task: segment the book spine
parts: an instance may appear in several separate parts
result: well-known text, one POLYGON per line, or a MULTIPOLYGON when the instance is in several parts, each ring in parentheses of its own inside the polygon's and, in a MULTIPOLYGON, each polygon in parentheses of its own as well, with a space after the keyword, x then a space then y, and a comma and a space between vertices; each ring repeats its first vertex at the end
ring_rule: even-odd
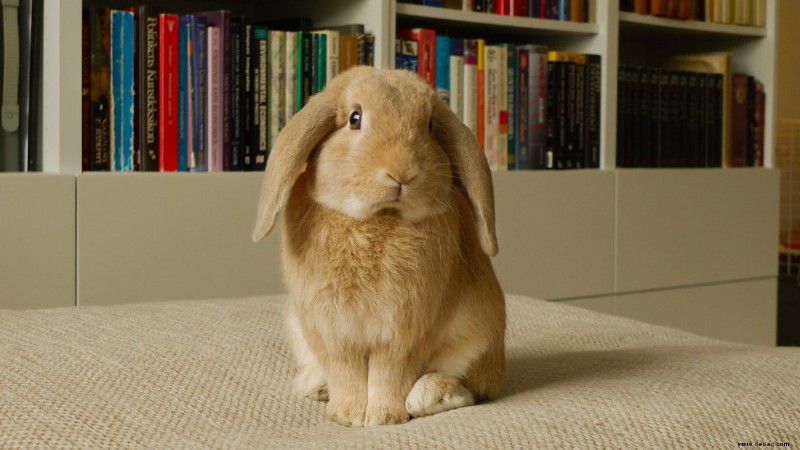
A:
POLYGON ((134 33, 133 14, 126 11, 111 10, 111 17, 110 41, 111 57, 111 94, 112 140, 111 151, 114 171, 133 171, 133 110, 134 106, 133 95, 133 61, 134 33))
POLYGON ((530 99, 529 78, 529 54, 528 49, 519 46, 516 48, 517 70, 517 76, 516 117, 517 115, 515 158, 515 169, 520 170, 531 169, 531 160, 529 152, 528 140, 529 128, 528 124, 530 99))
POLYGON ((418 68, 418 42, 414 40, 408 39, 396 38, 396 61, 395 65, 397 69, 409 70, 417 74, 418 68))
POLYGON ((268 101, 269 59, 269 32, 266 27, 254 25, 252 31, 253 56, 254 60, 253 71, 254 104, 253 111, 253 128, 254 158, 252 165, 253 170, 261 171, 265 169, 267 162, 269 147, 268 101))
POLYGON ((179 17, 178 36, 178 68, 177 72, 178 82, 178 99, 177 103, 178 107, 177 152, 177 171, 182 172, 188 171, 188 160, 187 155, 189 151, 188 132, 189 132, 188 119, 189 113, 188 109, 189 105, 188 101, 189 93, 189 67, 188 60, 190 57, 189 47, 190 48, 189 38, 191 26, 191 20, 189 16, 184 15, 179 17))
POLYGON ((309 33, 303 31, 301 35, 302 49, 301 48, 302 54, 301 81, 300 90, 301 102, 300 107, 304 106, 308 101, 313 92, 312 78, 313 66, 313 36, 309 33))
POLYGON ((208 71, 207 84, 207 128, 208 171, 213 172, 223 171, 223 160, 222 131, 223 127, 222 102, 222 76, 223 68, 220 44, 220 28, 216 26, 207 26, 208 71))
POLYGON ((450 43, 450 59, 449 68, 450 74, 449 81, 450 85, 449 90, 450 97, 449 102, 450 107, 456 115, 460 121, 464 122, 464 39, 451 38, 450 43))
MULTIPOLYGON (((284 126, 286 114, 285 109, 285 83, 286 35, 285 31, 270 31, 269 36, 269 117, 268 121, 269 131, 269 148, 271 149, 274 145, 278 135, 284 126)), ((326 65, 321 66, 324 71, 326 69, 326 65)), ((324 86, 320 86, 321 91, 324 86)), ((325 63, 324 58, 321 62, 325 63)))
POLYGON ((298 32, 286 32, 286 39, 285 66, 285 91, 284 95, 285 101, 285 124, 289 121, 298 110, 296 91, 297 93, 298 71, 298 32))
POLYGON ((602 79, 601 55, 587 54, 586 74, 585 81, 586 85, 585 92, 586 95, 585 120, 587 156, 586 168, 600 168, 600 162, 601 99, 602 79))
POLYGON ((177 154, 178 86, 178 16, 171 14, 160 14, 159 19, 159 114, 159 170, 164 171, 177 171, 177 154))
POLYGON ((548 49, 544 46, 529 46, 528 93, 528 134, 527 139, 529 168, 542 169, 552 165, 552 154, 547 154, 547 142, 549 130, 548 123, 548 114, 549 110, 548 103, 550 95, 555 95, 555 90, 551 90, 549 84, 549 73, 551 69, 548 60, 548 49))
POLYGON ((477 47, 477 116, 477 135, 478 139, 485 151, 485 116, 486 112, 485 79, 485 63, 486 59, 485 54, 485 39, 476 39, 477 47))
POLYGON ((109 10, 102 8, 90 8, 89 19, 89 27, 91 55, 90 68, 90 96, 89 126, 90 142, 89 169, 93 171, 106 171, 110 170, 111 123, 110 116, 110 32, 109 10))
POLYGON ((231 104, 230 121, 231 145, 231 162, 229 171, 242 171, 244 168, 244 145, 242 136, 244 131, 243 98, 242 73, 244 69, 243 56, 243 31, 243 18, 231 19, 230 27, 231 53, 231 86, 230 90, 231 104))
POLYGON ((466 39, 464 42, 464 122, 477 137, 478 131, 478 85, 477 46, 477 41, 472 39, 466 39))
POLYGON ((516 148, 518 123, 517 106, 517 75, 518 77, 517 64, 516 47, 512 44, 506 44, 504 47, 506 66, 505 70, 506 78, 506 116, 505 120, 506 124, 506 170, 513 170, 516 166, 516 148))
POLYGON ((252 21, 247 18, 243 18, 242 35, 242 64, 241 79, 242 93, 241 106, 242 128, 241 134, 242 146, 242 170, 252 170, 251 166, 253 158, 252 127, 253 92, 252 71, 252 66, 253 62, 252 53, 252 21))
POLYGON ((450 38, 447 36, 436 36, 436 45, 435 68, 436 79, 435 86, 437 94, 442 100, 449 104, 450 94, 450 87, 449 83, 450 71, 450 38))
POLYGON ((756 81, 755 86, 755 100, 754 123, 754 167, 764 167, 764 149, 766 110, 766 95, 763 84, 760 82, 756 81))
POLYGON ((196 16, 193 29, 194 61, 193 65, 194 69, 194 118, 195 124, 193 136, 195 143, 193 148, 194 156, 194 171, 203 172, 208 170, 207 129, 207 97, 208 87, 207 83, 208 65, 208 54, 207 49, 208 43, 206 18, 196 16))
POLYGON ((484 69, 485 76, 484 89, 485 108, 484 119, 484 133, 483 146, 484 152, 489 164, 490 170, 494 171, 498 170, 500 164, 498 143, 499 135, 499 94, 498 90, 499 82, 499 47, 492 45, 486 45, 484 54, 485 58, 484 69))
POLYGON ((315 92, 321 92, 327 84, 327 35, 325 34, 315 33, 316 51, 315 59, 316 65, 314 73, 316 82, 315 92))
POLYGON ((747 167, 755 167, 755 140, 756 88, 755 78, 752 76, 747 76, 746 117, 747 115, 746 140, 746 160, 745 162, 747 167))
POLYGON ((730 167, 742 167, 746 166, 747 124, 747 76, 742 74, 737 73, 732 75, 731 107, 730 145, 728 162, 730 167))
POLYGON ((90 112, 91 108, 90 84, 91 58, 90 33, 90 15, 94 12, 88 8, 82 8, 82 15, 81 44, 82 52, 81 71, 82 93, 82 117, 81 122, 82 126, 81 135, 82 165, 82 171, 87 171, 91 170, 90 159, 92 151, 91 140, 90 112))
POLYGON ((158 79, 159 69, 158 63, 159 25, 158 13, 153 6, 140 6, 139 10, 138 25, 138 77, 136 81, 138 101, 137 110, 139 141, 139 168, 143 171, 159 171, 158 157, 159 153, 158 139, 159 135, 158 117, 159 113, 158 79))

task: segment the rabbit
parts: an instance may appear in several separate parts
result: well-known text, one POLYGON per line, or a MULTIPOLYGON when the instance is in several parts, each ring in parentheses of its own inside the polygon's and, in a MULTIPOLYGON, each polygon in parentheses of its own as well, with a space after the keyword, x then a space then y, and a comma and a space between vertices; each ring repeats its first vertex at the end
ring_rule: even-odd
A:
POLYGON ((497 397, 504 373, 505 299, 489 258, 497 254, 492 180, 488 164, 474 135, 418 75, 405 70, 382 70, 360 65, 337 76, 286 124, 271 151, 263 179, 253 240, 261 240, 272 230, 278 215, 283 211, 282 260, 284 280, 290 295, 285 317, 288 339, 299 368, 293 386, 294 393, 327 402, 327 418, 352 427, 395 424, 497 397))

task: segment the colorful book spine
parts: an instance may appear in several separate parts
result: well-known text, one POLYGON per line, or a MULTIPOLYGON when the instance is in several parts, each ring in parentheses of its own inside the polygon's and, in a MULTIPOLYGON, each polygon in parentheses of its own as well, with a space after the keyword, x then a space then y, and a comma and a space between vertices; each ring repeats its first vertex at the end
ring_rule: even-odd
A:
POLYGON ((114 171, 133 171, 133 149, 134 143, 133 120, 134 102, 133 91, 134 29, 133 12, 112 10, 110 14, 111 21, 110 36, 111 67, 110 71, 111 81, 111 97, 112 139, 111 152, 114 171))
POLYGON ((457 38, 450 38, 449 89, 449 105, 460 121, 464 122, 464 40, 457 38))
POLYGON ((188 15, 179 16, 178 39, 178 124, 177 171, 182 172, 188 171, 188 154, 190 150, 189 137, 189 87, 190 83, 189 78, 189 59, 191 55, 190 51, 191 19, 188 15))
MULTIPOLYGON (((586 72, 585 83, 586 103, 585 110, 586 136, 585 140, 587 149, 586 154, 587 159, 585 165, 588 168, 600 168, 600 140, 601 118, 601 94, 602 84, 601 75, 602 71, 601 64, 601 56, 594 54, 587 54, 586 72)), ((652 140, 648 139, 648 148, 652 140)), ((651 89, 650 96, 654 95, 651 89)), ((646 118, 649 114, 645 112, 646 118)), ((652 108, 648 106, 648 110, 652 108)))
POLYGON ((500 94, 499 90, 500 64, 500 47, 493 45, 486 45, 484 48, 484 96, 485 102, 483 134, 482 146, 491 170, 497 171, 501 163, 499 154, 500 124, 499 111, 500 107, 499 100, 500 94))
POLYGON ((398 38, 396 41, 396 59, 395 68, 407 70, 417 73, 418 71, 418 42, 414 40, 398 38))
POLYGON ((525 170, 531 168, 531 158, 529 153, 528 138, 529 128, 528 124, 529 92, 529 53, 528 49, 522 46, 517 46, 516 50, 517 68, 517 83, 516 110, 515 114, 517 118, 515 156, 515 164, 514 168, 517 170, 525 170))
POLYGON ((298 67, 298 50, 300 43, 298 42, 299 32, 289 31, 286 35, 285 68, 285 91, 284 95, 285 101, 285 122, 287 123, 299 109, 297 101, 298 67))
POLYGON ((464 106, 463 111, 464 122, 471 131, 477 136, 478 134, 478 51, 478 44, 476 40, 472 39, 464 39, 464 106))
MULTIPOLYGON (((286 115, 286 101, 285 97, 286 89, 286 31, 269 31, 269 117, 268 121, 269 125, 269 148, 271 149, 274 145, 278 135, 285 125, 286 115)), ((329 65, 324 61, 320 62, 324 65, 320 67, 321 71, 327 70, 329 65)), ((320 36, 325 37, 324 41, 321 45, 325 46, 325 53, 327 54, 327 36, 320 36)), ((319 88, 320 92, 324 85, 319 88)), ((327 72, 324 78, 327 79, 327 72)))
POLYGON ((254 146, 253 160, 251 162, 251 169, 261 171, 265 169, 267 161, 269 148, 268 100, 269 78, 269 32, 266 27, 254 25, 252 29, 253 77, 254 102, 252 124, 252 138, 254 146))
POLYGON ((243 138, 245 117, 245 112, 243 106, 243 86, 244 56, 244 40, 243 36, 244 30, 244 20, 240 18, 231 19, 230 28, 231 50, 231 75, 230 79, 231 85, 230 90, 231 102, 230 118, 231 160, 229 170, 234 171, 242 171, 244 167, 244 142, 243 138))
POLYGON ((89 102, 89 146, 88 163, 83 170, 102 171, 110 171, 110 145, 111 123, 109 114, 110 108, 110 85, 109 10, 102 8, 89 8, 88 18, 89 22, 89 45, 91 54, 89 72, 90 87, 89 102))
POLYGON ((475 39, 477 51, 477 134, 478 142, 482 144, 482 147, 485 143, 485 118, 484 118, 486 109, 485 86, 485 39, 475 39))
POLYGON ((528 45, 527 49, 529 54, 528 61, 528 95, 527 146, 528 164, 527 169, 542 169, 548 167, 548 155, 546 150, 548 130, 548 99, 550 94, 548 90, 548 71, 550 70, 547 57, 548 47, 539 45, 528 45))
POLYGON ((516 112, 517 106, 516 101, 517 95, 517 69, 516 46, 512 44, 504 44, 504 50, 506 65, 505 71, 506 79, 505 88, 506 86, 506 106, 505 111, 500 111, 506 115, 501 118, 501 127, 505 122, 505 127, 506 141, 505 145, 506 161, 506 170, 513 170, 516 166, 516 145, 517 123, 518 117, 516 112))
POLYGON ((192 38, 193 52, 193 77, 192 81, 193 87, 193 120, 194 124, 192 136, 194 144, 192 148, 193 154, 193 163, 191 170, 199 172, 204 172, 208 170, 207 149, 207 129, 206 125, 207 117, 207 64, 208 60, 207 45, 207 23, 204 17, 193 16, 193 34, 192 38))
POLYGON ((207 82, 207 116, 206 125, 209 172, 218 172, 224 170, 223 157, 223 144, 222 140, 223 126, 223 92, 222 81, 224 68, 220 45, 220 28, 216 26, 207 26, 208 71, 207 82))
POLYGON ((177 133, 178 107, 178 16, 173 14, 159 14, 159 67, 160 71, 159 78, 159 170, 168 172, 177 170, 177 153, 178 137, 177 133))
POLYGON ((450 85, 449 81, 450 73, 450 37, 437 34, 436 39, 435 73, 436 77, 435 87, 438 97, 449 104, 450 94, 450 85))
POLYGON ((159 25, 158 13, 154 6, 145 5, 137 8, 137 56, 136 60, 137 68, 137 74, 135 82, 136 90, 137 125, 138 167, 140 171, 159 171, 158 157, 159 153, 158 139, 159 135, 158 117, 159 113, 158 79, 159 69, 158 63, 159 25))

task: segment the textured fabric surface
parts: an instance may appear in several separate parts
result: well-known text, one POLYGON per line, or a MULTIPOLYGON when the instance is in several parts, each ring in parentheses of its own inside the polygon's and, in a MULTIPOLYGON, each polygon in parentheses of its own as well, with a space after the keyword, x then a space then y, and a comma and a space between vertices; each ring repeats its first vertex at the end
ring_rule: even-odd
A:
POLYGON ((362 448, 456 448, 504 449, 515 448, 737 448, 738 443, 787 443, 800 448, 800 350, 759 347, 731 344, 566 306, 509 295, 507 345, 508 372, 501 397, 495 401, 410 421, 405 425, 351 429, 326 420, 325 404, 293 396, 289 387, 294 370, 282 332, 283 297, 157 303, 31 311, 0 311, 0 448, 362 448))

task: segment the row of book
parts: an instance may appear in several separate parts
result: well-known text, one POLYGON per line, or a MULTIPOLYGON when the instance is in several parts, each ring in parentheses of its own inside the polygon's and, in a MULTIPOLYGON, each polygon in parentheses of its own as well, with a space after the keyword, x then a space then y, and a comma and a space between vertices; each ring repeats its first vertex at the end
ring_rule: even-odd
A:
POLYGON ((729 81, 722 73, 708 73, 622 65, 619 70, 618 90, 617 145, 617 167, 744 167, 763 166, 765 97, 763 85, 750 75, 732 74, 729 81), (730 89, 726 89, 725 83, 731 83, 730 89))
POLYGON ((435 29, 398 29, 396 53, 396 67, 416 72, 434 87, 455 113, 477 136, 492 170, 564 169, 599 168, 601 63, 600 56, 554 51, 544 45, 489 44, 483 39, 463 39, 436 34, 435 29))
POLYGON ((303 24, 300 30, 288 31, 222 10, 180 15, 160 12, 155 6, 149 5, 123 10, 104 8, 85 8, 83 12, 83 171, 220 171, 263 170, 272 144, 287 120, 341 71, 357 64, 372 64, 375 40, 360 25, 313 31, 303 24))
POLYGON ((419 4, 426 6, 441 7, 510 16, 581 22, 589 22, 589 0, 399 0, 403 3, 419 4))
POLYGON ((625 11, 684 20, 693 20, 717 23, 764 27, 766 23, 766 0, 620 0, 620 10, 625 11))

